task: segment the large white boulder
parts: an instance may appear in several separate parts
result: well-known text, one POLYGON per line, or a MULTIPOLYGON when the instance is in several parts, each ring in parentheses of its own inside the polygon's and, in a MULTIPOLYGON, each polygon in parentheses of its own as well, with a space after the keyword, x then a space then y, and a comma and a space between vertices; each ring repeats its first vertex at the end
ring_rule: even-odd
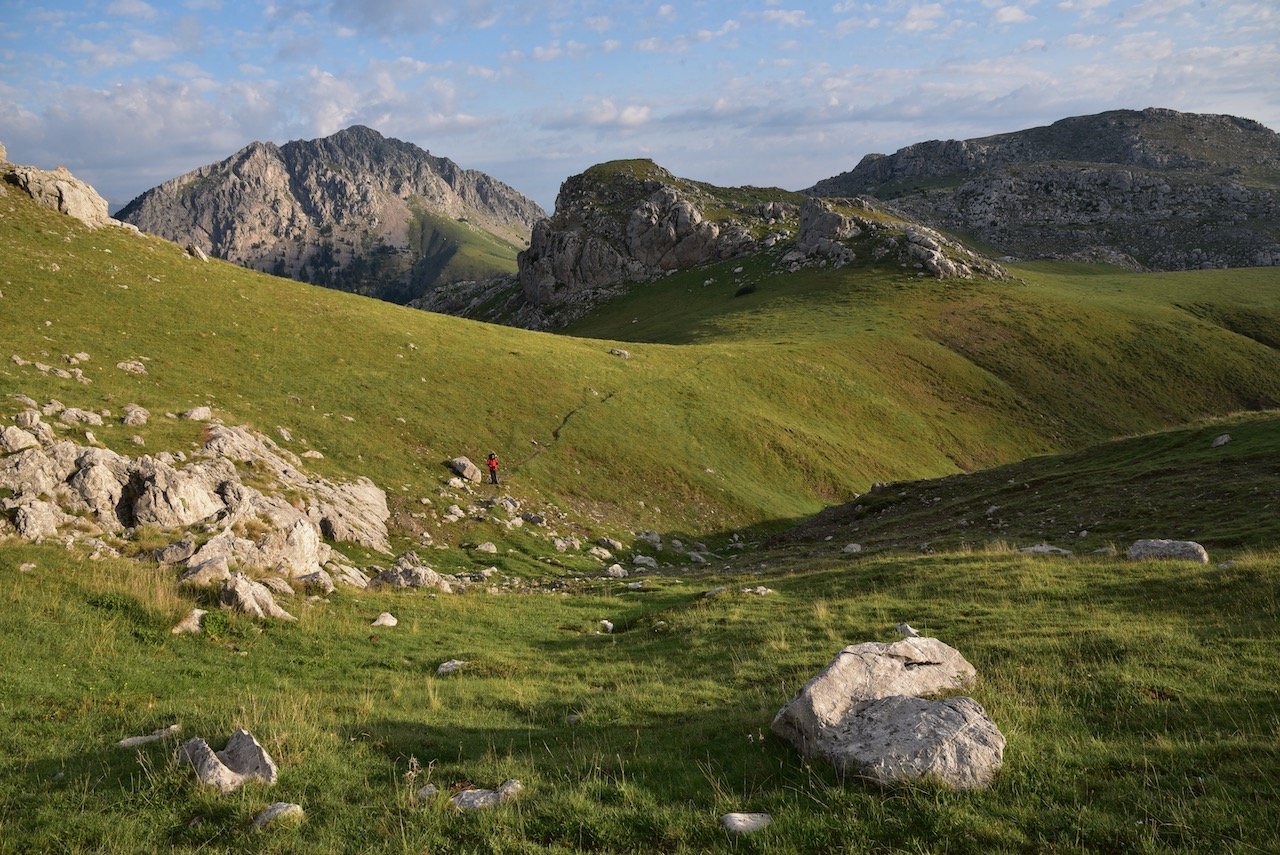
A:
POLYGON ((1189 560, 1204 564, 1209 563, 1209 557, 1206 549, 1199 542, 1157 539, 1137 540, 1128 550, 1128 558, 1138 560, 1189 560))

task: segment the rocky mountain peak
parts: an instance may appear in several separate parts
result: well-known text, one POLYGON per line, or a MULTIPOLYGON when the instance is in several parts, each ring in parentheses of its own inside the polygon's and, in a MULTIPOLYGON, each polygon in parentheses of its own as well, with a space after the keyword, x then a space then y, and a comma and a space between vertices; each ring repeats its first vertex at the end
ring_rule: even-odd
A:
POLYGON ((403 303, 447 282, 515 271, 515 254, 526 244, 533 222, 545 214, 537 205, 500 181, 359 124, 320 139, 284 143, 253 142, 221 162, 204 166, 141 194, 119 213, 120 219, 181 244, 206 248, 212 255, 260 270, 403 303))
POLYGON ((1150 107, 1067 118, 1047 126, 969 140, 933 140, 910 145, 891 155, 866 155, 853 170, 819 182, 806 192, 819 196, 868 195, 891 202, 903 215, 976 239, 1016 256, 1102 258, 1155 269, 1280 264, 1280 233, 1273 224, 1280 199, 1280 135, 1252 120, 1227 115, 1193 114, 1150 107))

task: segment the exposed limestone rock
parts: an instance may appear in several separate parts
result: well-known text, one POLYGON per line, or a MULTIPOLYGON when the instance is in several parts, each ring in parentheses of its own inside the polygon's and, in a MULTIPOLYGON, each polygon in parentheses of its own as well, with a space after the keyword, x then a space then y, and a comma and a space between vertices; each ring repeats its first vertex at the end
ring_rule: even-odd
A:
POLYGON ((38 204, 75 218, 91 228, 97 228, 112 222, 108 212, 108 203, 92 187, 76 178, 62 165, 51 171, 28 166, 7 167, 3 179, 28 193, 38 204))
MULTIPOLYGON (((323 596, 327 596, 336 590, 333 579, 326 570, 322 569, 314 572, 298 576, 297 581, 304 591, 312 593, 317 593, 323 596)), ((367 587, 367 582, 359 587, 367 587)))
POLYGON ((199 406, 183 412, 179 417, 184 420, 199 421, 209 421, 212 417, 212 409, 208 406, 199 406))
POLYGON ((295 826, 301 824, 305 818, 305 812, 301 805, 295 803, 277 802, 270 805, 256 816, 253 823, 254 829, 263 829, 268 827, 289 826, 295 826))
POLYGON ((389 627, 394 627, 398 625, 398 619, 388 612, 381 612, 370 625, 372 626, 389 627))
POLYGON ((58 420, 63 423, 69 425, 78 425, 83 424, 87 425, 100 426, 104 424, 102 416, 97 413, 76 408, 64 408, 58 414, 58 420))
POLYGON ((177 471, 157 458, 146 456, 137 461, 131 472, 130 491, 137 496, 132 505, 132 518, 136 525, 152 525, 165 529, 183 528, 224 510, 225 506, 201 472, 190 470, 177 471))
POLYGON ((216 754, 202 738, 195 737, 182 744, 179 757, 195 768, 198 781, 204 785, 213 787, 225 795, 237 790, 248 781, 257 779, 268 785, 274 785, 278 777, 278 769, 270 756, 257 740, 248 732, 238 728, 231 736, 225 748, 216 754))
POLYGON ((737 835, 749 834, 767 828, 773 821, 771 815, 767 813, 728 813, 720 816, 720 822, 727 832, 737 835))
POLYGON ((261 619, 270 618, 292 621, 297 619, 278 606, 270 590, 260 583, 254 581, 236 571, 224 584, 219 594, 219 601, 225 607, 245 613, 252 617, 261 619))
POLYGON ((465 668, 469 663, 466 661, 454 659, 450 659, 438 666, 437 671, 437 676, 446 676, 457 672, 465 668))
POLYGON ((150 417, 150 414, 148 410, 136 404, 126 404, 124 408, 124 413, 122 419, 122 423, 127 426, 142 426, 147 424, 150 417))
POLYGON ((480 789, 469 789, 456 793, 450 800, 450 804, 461 810, 480 810, 495 807, 500 804, 517 798, 524 786, 517 780, 510 779, 499 786, 496 790, 480 789))
POLYGON ((535 203, 488 175, 461 167, 407 142, 386 138, 367 127, 355 126, 321 139, 275 144, 255 142, 221 162, 208 165, 147 191, 120 211, 120 218, 199 253, 206 250, 233 263, 402 303, 457 275, 447 263, 458 248, 455 235, 431 227, 437 216, 475 233, 487 244, 494 237, 515 247, 524 245, 533 222, 544 214, 535 203))
POLYGON ((470 481, 478 483, 483 480, 483 475, 480 469, 466 456, 462 456, 451 459, 448 463, 449 468, 460 477, 470 481))
POLYGON ((1207 551, 1202 545, 1196 542, 1158 539, 1137 540, 1128 550, 1128 558, 1136 560, 1188 560, 1204 564, 1210 563, 1207 551))
POLYGON ((181 725, 176 723, 169 726, 155 730, 149 734, 124 738, 117 742, 116 746, 122 748, 132 748, 160 741, 181 731, 181 725))
POLYGON ((127 373, 137 375, 146 375, 148 372, 146 365, 142 362, 137 360, 127 360, 116 363, 116 368, 127 373))
POLYGON ((1211 448, 1219 448, 1229 443, 1231 440, 1231 435, 1225 433, 1216 437, 1211 444, 1211 448))
POLYGON ((203 630, 203 618, 207 614, 207 610, 197 608, 193 608, 184 619, 174 626, 171 630, 171 634, 200 634, 203 630))
POLYGON ((6 426, 0 429, 0 454, 9 454, 31 448, 36 448, 40 446, 40 441, 33 435, 20 427, 6 426))
POLYGON ((30 540, 38 541, 57 535, 59 526, 73 523, 76 519, 66 514, 55 504, 37 500, 27 500, 18 505, 14 517, 14 525, 19 535, 30 540))
POLYGON ((428 566, 422 565, 417 555, 411 551, 399 557, 394 567, 383 570, 374 577, 369 584, 375 586, 385 586, 401 588, 433 588, 445 593, 452 593, 451 584, 428 566))
POLYGON ((852 708, 863 702, 893 695, 920 696, 966 687, 973 682, 977 671, 958 651, 935 638, 908 638, 891 644, 871 642, 846 647, 787 704, 776 714, 771 729, 808 756, 824 756, 831 742, 840 738, 844 720, 852 708))
POLYGON ((928 778, 936 780, 957 790, 988 787, 1001 767, 1005 738, 979 704, 971 698, 958 697, 937 701, 901 696, 891 696, 858 704, 847 713, 841 724, 841 738, 829 744, 822 754, 839 772, 867 777, 882 786, 928 778))

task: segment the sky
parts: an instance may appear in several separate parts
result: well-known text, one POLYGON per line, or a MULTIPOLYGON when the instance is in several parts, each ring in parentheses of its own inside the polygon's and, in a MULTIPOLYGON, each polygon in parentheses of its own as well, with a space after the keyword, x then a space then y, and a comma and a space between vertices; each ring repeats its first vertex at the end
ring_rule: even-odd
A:
POLYGON ((1280 0, 967 0, 647 2, 452 0, 95 0, 84 2, 0 0, 0 138, 11 161, 47 167, 63 164, 106 196, 113 211, 154 185, 230 155, 251 142, 318 138, 359 123, 505 181, 551 211, 560 182, 598 162, 647 156, 678 175, 725 186, 758 185, 797 190, 852 168, 869 152, 888 153, 923 139, 965 139, 1044 125, 1068 116, 1150 107, 1244 116, 1280 130, 1280 0))

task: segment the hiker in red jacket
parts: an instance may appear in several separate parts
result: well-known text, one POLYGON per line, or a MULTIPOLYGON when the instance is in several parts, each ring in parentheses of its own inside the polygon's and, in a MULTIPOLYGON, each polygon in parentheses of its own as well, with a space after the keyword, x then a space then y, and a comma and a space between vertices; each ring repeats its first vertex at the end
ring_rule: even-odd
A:
POLYGON ((487 464, 490 476, 490 482, 496 486, 499 482, 498 476, 499 462, 496 452, 490 452, 487 459, 487 464))

